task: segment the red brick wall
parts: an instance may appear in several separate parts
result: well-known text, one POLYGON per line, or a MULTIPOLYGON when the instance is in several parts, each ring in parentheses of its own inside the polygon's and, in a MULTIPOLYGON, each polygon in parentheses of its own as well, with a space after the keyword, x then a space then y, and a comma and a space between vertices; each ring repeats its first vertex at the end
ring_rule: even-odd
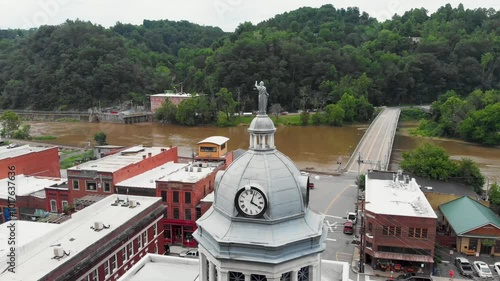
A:
POLYGON ((29 195, 24 195, 22 196, 17 196, 16 204, 18 208, 33 208, 45 210, 46 208, 46 200, 43 198, 41 198, 29 195))
POLYGON ((494 226, 490 224, 487 225, 482 227, 466 233, 465 236, 470 235, 483 235, 500 237, 500 229, 499 229, 494 226))
POLYGON ((66 190, 58 189, 45 188, 46 200, 46 205, 45 210, 49 212, 51 211, 51 206, 50 201, 52 200, 56 200, 56 204, 58 211, 58 213, 62 213, 63 211, 62 201, 67 201, 69 205, 73 204, 69 197, 69 191, 67 188, 66 190))
POLYGON ((369 233, 369 223, 372 223, 373 231, 372 230, 373 238, 371 240, 373 244, 373 250, 376 251, 378 245, 412 248, 431 250, 432 256, 434 252, 434 245, 436 237, 436 219, 412 217, 405 216, 383 215, 377 214, 375 219, 369 217, 370 215, 374 216, 374 213, 367 212, 365 227, 366 232, 369 233), (389 236, 383 235, 383 226, 401 226, 401 236, 399 237, 389 236), (414 238, 408 236, 409 228, 417 228, 428 229, 427 239, 423 238, 414 238))
POLYGON ((8 177, 9 166, 15 166, 15 171, 17 175, 23 174, 26 175, 33 175, 60 178, 60 167, 58 151, 58 147, 54 147, 37 152, 33 152, 19 156, 0 160, 0 180, 8 177))

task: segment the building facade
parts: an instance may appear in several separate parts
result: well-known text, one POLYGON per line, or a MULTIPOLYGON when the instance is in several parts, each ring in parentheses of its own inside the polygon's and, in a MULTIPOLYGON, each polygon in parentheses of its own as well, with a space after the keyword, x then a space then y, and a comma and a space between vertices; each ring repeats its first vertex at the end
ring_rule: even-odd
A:
POLYGON ((229 140, 229 138, 221 136, 213 136, 205 139, 197 143, 197 155, 196 159, 202 161, 212 161, 214 160, 219 161, 224 160, 228 152, 227 143, 229 140))
POLYGON ((178 162, 177 147, 166 148, 158 147, 150 147, 136 146, 121 151, 115 154, 92 161, 87 162, 71 168, 67 170, 70 197, 69 198, 70 202, 74 202, 75 199, 83 197, 87 195, 110 195, 116 192, 115 185, 120 182, 155 168, 171 161, 178 162))
POLYGON ((151 110, 154 113, 158 108, 162 106, 164 102, 168 99, 171 103, 177 106, 184 100, 188 99, 192 97, 192 95, 188 93, 173 93, 173 91, 167 91, 167 93, 156 94, 150 96, 151 110))
POLYGON ((59 178, 61 177, 60 171, 59 152, 57 147, 44 148, 40 147, 32 147, 28 145, 18 146, 20 147, 8 148, 5 146, 0 147, 0 179, 8 178, 8 172, 14 171, 16 175, 37 176, 41 176, 59 178), (10 166, 15 169, 11 171, 10 166))
MULTIPOLYGON (((127 201, 125 197, 109 196, 108 197, 72 215, 70 220, 38 236, 18 250, 18 263, 15 274, 5 271, 0 274, 0 279, 16 281, 45 280, 55 281, 60 280, 93 280, 97 281, 116 280, 148 253, 163 254, 163 237, 161 222, 164 207, 159 198, 133 196, 129 196, 127 201)), ((6 256, 2 256, 0 262, 5 263, 6 256)), ((29 228, 22 231, 30 232, 29 228)))
POLYGON ((361 203, 362 216, 361 235, 361 258, 365 265, 384 271, 399 271, 431 274, 434 261, 434 247, 436 236, 437 217, 416 181, 401 173, 371 171, 366 177, 365 201, 361 203))

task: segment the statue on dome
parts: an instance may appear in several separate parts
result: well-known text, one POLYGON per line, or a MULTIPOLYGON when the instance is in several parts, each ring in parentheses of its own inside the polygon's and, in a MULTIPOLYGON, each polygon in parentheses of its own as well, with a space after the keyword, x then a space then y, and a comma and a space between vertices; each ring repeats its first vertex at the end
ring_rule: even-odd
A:
POLYGON ((267 110, 267 102, 269 94, 268 93, 265 86, 264 87, 264 83, 262 80, 258 85, 256 80, 255 84, 255 88, 259 91, 259 95, 258 99, 259 103, 258 102, 259 108, 258 114, 259 113, 266 114, 267 110))

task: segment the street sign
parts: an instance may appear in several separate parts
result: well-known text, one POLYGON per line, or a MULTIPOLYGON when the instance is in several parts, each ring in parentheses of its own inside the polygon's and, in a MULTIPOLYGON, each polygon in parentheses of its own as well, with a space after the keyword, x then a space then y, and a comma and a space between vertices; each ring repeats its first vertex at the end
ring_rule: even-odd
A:
POLYGON ((450 255, 453 255, 454 254, 453 250, 450 250, 450 255))

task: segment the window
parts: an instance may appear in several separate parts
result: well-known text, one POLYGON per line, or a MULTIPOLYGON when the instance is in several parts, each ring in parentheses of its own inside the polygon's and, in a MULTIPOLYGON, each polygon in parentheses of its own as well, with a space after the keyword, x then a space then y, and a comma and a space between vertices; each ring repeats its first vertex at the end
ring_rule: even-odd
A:
POLYGON ((224 150, 226 146, 226 143, 223 143, 221 146, 221 150, 224 150))
POLYGON ((267 277, 265 275, 251 274, 251 281, 267 281, 267 277))
POLYGON ((185 209, 185 220, 190 220, 192 219, 191 214, 191 209, 185 209))
POLYGON ((239 272, 235 272, 229 271, 229 281, 242 281, 246 280, 243 278, 245 277, 243 273, 239 272))
POLYGON ((94 182, 86 182, 86 190, 89 191, 96 191, 97 189, 96 183, 94 182))
POLYGON ((178 208, 174 208, 173 213, 173 218, 175 219, 179 219, 179 210, 178 208))
POLYGON ((133 254, 134 254, 133 243, 134 242, 130 242, 128 245, 128 254, 129 258, 132 258, 133 254))
POLYGON ((158 229, 157 224, 156 222, 153 226, 153 237, 156 237, 158 233, 158 229))
POLYGON ((93 270, 92 275, 92 280, 94 281, 98 281, 99 279, 98 272, 97 268, 93 270))
POLYGON ((196 211, 196 219, 199 219, 200 218, 202 214, 201 213, 201 208, 198 208, 197 206, 196 211))
POLYGON ((138 239, 138 248, 139 250, 142 249, 143 245, 143 238, 142 234, 140 234, 137 239, 138 239))
POLYGON ((383 226, 383 235, 388 236, 393 236, 400 237, 401 235, 401 227, 391 226, 383 226))
POLYGON ((122 262, 123 264, 128 260, 127 251, 126 247, 125 247, 123 248, 122 249, 122 262))
POLYGON ((372 242, 368 242, 367 240, 366 245, 366 247, 371 249, 373 245, 372 242))
POLYGON ((167 227, 164 231, 164 238, 167 239, 171 239, 171 231, 169 227, 167 230, 167 227))
POLYGON ((52 199, 51 201, 50 199, 50 204, 51 212, 57 213, 57 204, 56 200, 52 199))
POLYGON ((177 191, 173 191, 173 201, 174 203, 178 203, 179 201, 179 192, 177 191))
POLYGON ((292 273, 290 272, 285 272, 287 273, 283 273, 280 279, 280 281, 291 281, 291 279, 292 273))
POLYGON ((105 182, 104 185, 104 192, 110 192, 111 190, 111 184, 109 182, 105 182))
POLYGON ((200 151, 203 152, 216 152, 217 150, 217 148, 215 147, 202 147, 204 146, 200 147, 200 151))
POLYGON ((116 254, 112 256, 111 255, 110 262, 111 268, 110 272, 113 273, 117 268, 117 258, 116 254))
POLYGON ((410 237, 417 238, 427 238, 428 234, 428 229, 416 228, 409 228, 408 236, 410 237))
POLYGON ((191 192, 185 192, 185 203, 187 204, 191 204, 191 192))
POLYGON ((144 231, 142 235, 143 235, 143 241, 145 248, 148 241, 147 235, 147 231, 144 231))
POLYGON ((62 201, 62 205, 63 211, 68 205, 68 201, 62 201))
POLYGON ((109 264, 109 260, 107 260, 104 264, 104 273, 106 277, 110 275, 109 264))
POLYGON ((79 190, 79 180, 73 180, 73 189, 75 190, 79 190))
POLYGON ((309 275, 309 267, 307 266, 308 267, 303 267, 299 270, 298 275, 297 281, 308 281, 310 280, 309 275))
POLYGON ((167 192, 165 191, 161 191, 161 193, 162 201, 165 202, 167 201, 167 192))
POLYGON ((369 223, 368 226, 368 232, 371 233, 372 233, 373 229, 373 227, 372 223, 369 223))

